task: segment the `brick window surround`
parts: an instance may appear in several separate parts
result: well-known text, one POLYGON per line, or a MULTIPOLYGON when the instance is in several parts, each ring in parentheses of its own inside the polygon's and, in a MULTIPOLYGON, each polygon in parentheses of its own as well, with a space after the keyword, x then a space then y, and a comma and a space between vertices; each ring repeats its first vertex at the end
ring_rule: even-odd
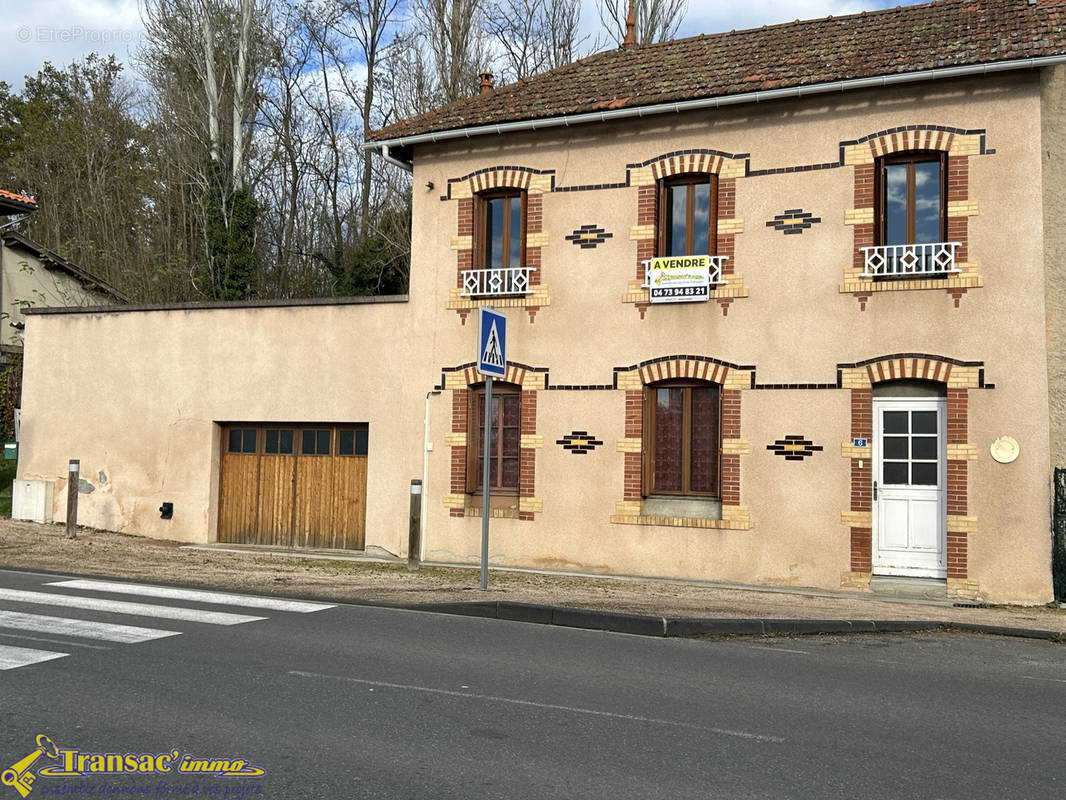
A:
POLYGON ((448 179, 449 198, 457 201, 457 234, 452 238, 451 247, 457 254, 456 288, 450 290, 446 308, 456 310, 463 325, 471 311, 482 305, 489 304, 496 308, 524 308, 532 324, 539 309, 550 304, 548 289, 542 282, 542 249, 549 243, 543 228, 543 196, 552 190, 554 173, 524 167, 508 166, 485 168, 460 178, 448 179), (526 200, 525 265, 532 270, 529 283, 530 293, 520 297, 497 297, 478 299, 462 296, 463 271, 475 268, 474 246, 478 195, 501 189, 514 189, 524 192, 526 200))
POLYGON ((661 180, 675 176, 709 174, 716 175, 718 180, 717 205, 717 255, 728 257, 722 265, 722 278, 727 282, 710 290, 710 300, 717 301, 725 315, 734 299, 749 296, 741 275, 735 272, 735 237, 744 230, 744 220, 736 218, 736 179, 747 174, 748 156, 701 149, 683 151, 657 156, 642 163, 629 165, 629 185, 637 188, 637 224, 630 232, 630 239, 636 242, 636 262, 635 279, 630 280, 621 301, 635 305, 643 319, 650 305, 649 290, 642 287, 645 279, 643 262, 656 256, 657 229, 659 218, 659 199, 661 180))
MULTIPOLYGON (((470 418, 470 392, 481 387, 484 379, 478 374, 474 365, 467 365, 445 369, 443 387, 452 394, 452 417, 451 430, 445 437, 445 442, 450 448, 450 491, 442 499, 452 517, 481 517, 481 493, 469 494, 468 479, 468 446, 477 446, 469 437, 478 435, 476 420, 470 418)), ((542 501, 535 496, 536 450, 543 446, 543 436, 537 433, 537 394, 545 388, 547 371, 514 364, 508 364, 506 375, 502 382, 520 389, 520 439, 519 488, 516 509, 505 508, 493 509, 493 516, 516 518, 531 522, 542 509, 542 501)))
POLYGON ((970 158, 985 153, 984 131, 969 131, 941 126, 914 125, 874 133, 852 142, 841 142, 842 163, 854 169, 854 208, 845 211, 845 224, 853 225, 854 241, 851 267, 845 270, 840 292, 854 295, 863 311, 874 293, 889 291, 938 289, 948 292, 957 308, 968 289, 983 287, 983 281, 976 262, 969 259, 968 218, 978 214, 978 202, 969 197, 970 158), (961 243, 955 252, 955 265, 962 271, 945 277, 918 277, 911 279, 874 280, 862 277, 865 258, 860 248, 877 245, 875 210, 876 169, 881 157, 913 151, 946 153, 946 241, 961 243))
POLYGON ((610 518, 611 523, 740 530, 752 529, 748 508, 741 505, 740 492, 741 455, 751 454, 751 444, 741 438, 741 394, 752 385, 753 367, 742 367, 706 357, 682 356, 667 356, 629 367, 615 369, 616 387, 625 394, 625 436, 618 441, 617 450, 623 453, 623 499, 616 503, 615 513, 610 518), (647 385, 670 379, 687 379, 719 384, 721 391, 721 485, 722 519, 651 516, 644 515, 642 508, 644 445, 644 393, 647 385))
MULTIPOLYGON (((981 362, 964 362, 935 355, 907 354, 900 356, 884 356, 853 364, 839 365, 842 387, 851 391, 851 436, 872 442, 874 430, 873 407, 873 388, 876 384, 897 379, 919 379, 937 382, 945 386, 947 399, 946 574, 948 595, 976 596, 977 586, 968 576, 968 539, 977 529, 977 517, 968 516, 968 462, 977 458, 977 446, 968 442, 968 392, 981 386, 981 362)), ((868 587, 872 569, 872 484, 874 471, 869 448, 856 448, 850 439, 842 443, 842 455, 851 460, 850 507, 842 513, 842 522, 850 528, 850 570, 842 575, 842 586, 854 588, 868 587)))

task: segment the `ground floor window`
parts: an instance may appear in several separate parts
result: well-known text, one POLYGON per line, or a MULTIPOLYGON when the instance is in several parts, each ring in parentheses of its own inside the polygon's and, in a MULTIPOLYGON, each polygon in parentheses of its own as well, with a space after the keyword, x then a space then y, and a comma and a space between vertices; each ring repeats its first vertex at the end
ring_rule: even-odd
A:
POLYGON ((519 489, 521 420, 521 396, 518 388, 507 384, 494 383, 491 407, 486 416, 486 395, 483 387, 473 390, 470 395, 471 406, 469 418, 477 423, 470 428, 475 440, 468 446, 468 491, 475 492, 482 490, 485 458, 484 446, 486 419, 490 430, 489 463, 489 488, 491 493, 506 494, 517 494, 519 489))
POLYGON ((646 387, 644 400, 646 441, 644 472, 644 495, 686 495, 714 498, 720 497, 721 423, 720 387, 716 384, 657 384, 646 387))

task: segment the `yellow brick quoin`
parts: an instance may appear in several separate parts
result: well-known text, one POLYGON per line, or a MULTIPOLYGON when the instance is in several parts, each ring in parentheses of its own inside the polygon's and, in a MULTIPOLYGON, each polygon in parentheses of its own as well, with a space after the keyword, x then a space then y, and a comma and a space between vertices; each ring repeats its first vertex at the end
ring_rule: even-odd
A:
POLYGON ((751 445, 749 441, 742 439, 722 439, 721 452, 724 454, 735 454, 746 455, 751 453, 751 445))
POLYGON ((718 225, 717 230, 718 234, 734 234, 743 233, 744 229, 744 220, 740 218, 733 218, 731 219, 722 219, 718 220, 718 225))
POLYGON ((450 432, 445 435, 445 446, 452 446, 465 447, 467 443, 467 434, 464 432, 450 432))
POLYGON ((630 233, 630 240, 646 240, 655 238, 655 226, 651 224, 645 225, 636 225, 631 228, 630 233))
POLYGON ((520 449, 540 449, 543 445, 543 435, 537 434, 524 434, 520 436, 520 449))
POLYGON ((851 527, 867 528, 872 526, 871 512, 867 511, 854 511, 849 510, 845 511, 841 511, 841 520, 842 524, 851 527))
POLYGON ((473 245, 472 242, 472 236, 468 235, 462 236, 453 236, 451 239, 450 248, 453 250, 464 250, 471 249, 473 245))
POLYGON ((461 494, 445 494, 443 497, 443 505, 448 508, 465 508, 465 495, 461 494))
POLYGON ((845 211, 844 223, 849 225, 873 223, 874 210, 872 208, 850 209, 845 211))
POLYGON ((619 452, 638 453, 642 451, 642 439, 634 437, 630 437, 628 438, 620 438, 617 443, 617 451, 619 452))
POLYGON ((978 446, 974 444, 949 443, 947 446, 946 454, 947 460, 976 460, 978 457, 978 446))
POLYGON ((947 517, 947 529, 949 532, 966 533, 975 533, 977 530, 977 517, 971 516, 961 516, 949 514, 947 517))
POLYGON ((978 205, 978 201, 974 200, 968 200, 964 201, 952 201, 947 204, 947 215, 950 217, 962 217, 975 216, 979 214, 978 205))

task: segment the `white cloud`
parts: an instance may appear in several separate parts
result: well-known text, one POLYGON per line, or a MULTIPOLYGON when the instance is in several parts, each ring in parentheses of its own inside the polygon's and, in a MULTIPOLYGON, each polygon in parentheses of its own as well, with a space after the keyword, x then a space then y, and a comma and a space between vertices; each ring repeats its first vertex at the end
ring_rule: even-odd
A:
POLYGON ((120 62, 128 64, 139 45, 143 30, 136 0, 37 0, 31 3, 5 3, 4 25, 0 32, 0 79, 9 83, 17 90, 21 88, 26 74, 35 75, 46 60, 60 66, 69 64, 92 52, 115 55, 120 62))

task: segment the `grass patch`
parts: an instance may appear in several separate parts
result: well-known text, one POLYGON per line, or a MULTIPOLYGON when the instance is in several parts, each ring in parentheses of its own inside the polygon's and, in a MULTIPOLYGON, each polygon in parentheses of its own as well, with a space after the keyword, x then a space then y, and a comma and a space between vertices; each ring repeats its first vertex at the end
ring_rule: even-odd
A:
POLYGON ((0 517, 10 518, 11 514, 12 498, 12 485, 16 474, 17 462, 13 461, 0 460, 0 517))

